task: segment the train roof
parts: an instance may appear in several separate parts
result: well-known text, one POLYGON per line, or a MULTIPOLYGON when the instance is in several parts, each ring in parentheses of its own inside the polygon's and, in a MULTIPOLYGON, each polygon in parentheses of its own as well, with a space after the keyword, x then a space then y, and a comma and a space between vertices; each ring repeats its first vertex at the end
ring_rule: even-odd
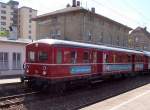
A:
POLYGON ((100 49, 107 50, 118 51, 131 53, 144 54, 143 52, 131 49, 118 48, 114 47, 113 47, 102 45, 91 44, 78 42, 70 41, 61 40, 53 39, 43 39, 36 41, 30 44, 37 43, 45 43, 51 45, 62 45, 75 46, 79 47, 92 48, 100 49))
POLYGON ((150 52, 146 51, 142 52, 147 56, 149 56, 150 58, 150 52))

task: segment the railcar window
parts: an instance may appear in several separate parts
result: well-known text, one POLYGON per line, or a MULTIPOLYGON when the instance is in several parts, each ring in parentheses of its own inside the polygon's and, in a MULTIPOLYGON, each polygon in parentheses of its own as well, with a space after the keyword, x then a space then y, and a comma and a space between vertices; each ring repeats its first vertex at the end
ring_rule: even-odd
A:
POLYGON ((97 63, 97 52, 94 52, 93 57, 93 63, 97 63))
POLYGON ((116 55, 114 53, 113 58, 113 63, 116 63, 116 55))
POLYGON ((39 52, 38 57, 39 61, 47 61, 48 59, 48 54, 45 52, 39 52))
POLYGON ((77 59, 77 52, 75 51, 71 51, 71 63, 75 64, 77 59))
POLYGON ((108 54, 104 54, 104 63, 109 63, 109 55, 108 54))
POLYGON ((70 63, 71 62, 70 59, 70 51, 69 50, 65 50, 64 53, 64 63, 70 63))
POLYGON ((89 63, 89 51, 88 53, 87 51, 83 53, 83 62, 85 63, 89 63))
POLYGON ((31 51, 30 51, 28 55, 28 58, 29 62, 34 62, 35 60, 35 52, 31 51))
POLYGON ((61 64, 62 62, 62 53, 61 49, 58 49, 57 52, 57 62, 56 60, 57 64, 61 64))
POLYGON ((128 62, 132 62, 132 58, 129 54, 128 57, 128 62))

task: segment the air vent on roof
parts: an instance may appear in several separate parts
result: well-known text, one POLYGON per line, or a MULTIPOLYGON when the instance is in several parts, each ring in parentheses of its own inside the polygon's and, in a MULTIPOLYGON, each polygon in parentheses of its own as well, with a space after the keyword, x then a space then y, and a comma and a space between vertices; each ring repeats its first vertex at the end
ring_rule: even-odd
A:
POLYGON ((70 7, 70 4, 67 4, 66 6, 67 8, 70 7))
POLYGON ((72 3, 72 7, 76 7, 76 0, 73 0, 72 3))
POLYGON ((93 8, 95 7, 91 8, 91 12, 95 13, 95 8, 93 8))
POLYGON ((77 6, 80 7, 80 1, 77 1, 77 6))

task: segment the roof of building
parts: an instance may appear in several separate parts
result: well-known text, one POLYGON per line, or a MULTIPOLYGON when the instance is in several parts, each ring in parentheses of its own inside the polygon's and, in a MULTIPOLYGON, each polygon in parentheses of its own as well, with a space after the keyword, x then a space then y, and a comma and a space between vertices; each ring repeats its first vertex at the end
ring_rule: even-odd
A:
POLYGON ((130 34, 132 34, 132 33, 141 31, 147 36, 150 38, 150 32, 147 31, 146 26, 145 28, 139 27, 137 27, 137 28, 131 31, 130 34))
MULTIPOLYGON (((105 50, 109 50, 122 52, 135 53, 139 54, 143 54, 143 52, 134 50, 132 49, 126 49, 113 47, 102 45, 91 44, 78 42, 70 41, 61 40, 53 39, 43 39, 39 40, 32 43, 45 43, 51 45, 65 45, 78 47, 91 48, 100 49, 105 50)), ((27 45, 33 44, 31 43, 27 45)))
POLYGON ((20 7, 19 9, 25 8, 30 9, 36 11, 37 11, 37 10, 30 7, 24 6, 20 7))
POLYGON ((19 2, 17 1, 11 0, 7 2, 7 4, 14 5, 19 5, 19 2))
POLYGON ((96 13, 94 13, 82 7, 76 6, 78 7, 68 7, 63 9, 57 10, 53 12, 48 13, 41 15, 40 15, 32 19, 36 21, 50 17, 54 15, 62 14, 67 13, 78 11, 81 11, 90 13, 94 15, 102 18, 108 21, 116 24, 127 28, 131 30, 132 28, 129 27, 118 22, 106 17, 96 13))
POLYGON ((4 37, 0 37, 0 42, 6 42, 4 43, 8 42, 6 43, 12 43, 23 44, 27 44, 32 42, 32 40, 28 39, 23 39, 11 40, 7 39, 9 38, 4 37))

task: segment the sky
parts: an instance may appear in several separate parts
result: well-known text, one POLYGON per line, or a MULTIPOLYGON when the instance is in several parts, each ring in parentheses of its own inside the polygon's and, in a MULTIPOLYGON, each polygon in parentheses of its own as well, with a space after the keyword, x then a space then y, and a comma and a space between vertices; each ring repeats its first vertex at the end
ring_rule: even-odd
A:
MULTIPOLYGON (((90 10, 93 7, 97 8, 96 9, 96 13, 100 14, 111 19, 128 26, 134 29, 135 28, 139 26, 143 27, 147 27, 147 29, 150 33, 150 4, 150 0, 79 0, 81 3, 82 7, 83 7, 90 10)), ((71 4, 72 4, 72 0, 17 0, 15 1, 19 1, 20 4, 19 7, 24 6, 32 7, 34 9, 38 10, 38 15, 44 14, 47 13, 60 9, 65 8, 68 3, 71 4)), ((0 0, 0 2, 7 2, 10 0, 0 0)))

